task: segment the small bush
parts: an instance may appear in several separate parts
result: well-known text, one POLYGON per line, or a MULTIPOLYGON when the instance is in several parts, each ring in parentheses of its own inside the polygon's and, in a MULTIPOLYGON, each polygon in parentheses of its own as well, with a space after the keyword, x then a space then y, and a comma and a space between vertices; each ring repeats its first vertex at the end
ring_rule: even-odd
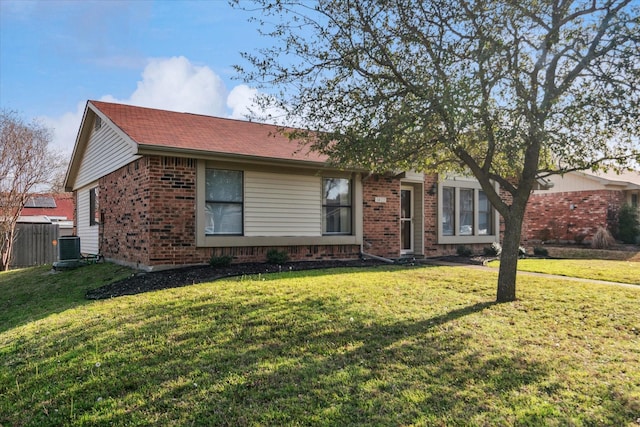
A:
POLYGON ((640 222, 635 208, 628 204, 624 204, 620 209, 618 213, 618 235, 621 241, 628 244, 636 243, 636 239, 640 234, 640 222))
POLYGON ((281 264, 285 263, 289 260, 289 256, 287 252, 285 251, 280 251, 276 249, 271 249, 266 253, 267 262, 271 264, 281 264))
POLYGON ((490 247, 485 247, 484 250, 484 254, 487 256, 492 256, 496 257, 500 255, 502 251, 502 247, 499 242, 493 242, 490 247))
POLYGON ((533 250, 534 255, 544 257, 548 257, 549 254, 547 249, 542 247, 534 247, 533 250))
POLYGON ((472 250, 469 248, 465 246, 462 245, 457 247, 457 255, 463 257, 470 257, 472 254, 472 250))
POLYGON ((596 232, 593 238, 592 243, 592 247, 596 249, 607 249, 613 245, 616 242, 607 228, 599 227, 596 232))
POLYGON ((233 257, 229 255, 224 255, 222 256, 212 256, 209 261, 209 263, 212 267, 219 268, 226 267, 230 266, 233 259, 233 257))
POLYGON ((584 241, 587 236, 587 234, 585 233, 576 233, 574 236, 574 240, 576 244, 580 245, 583 244, 584 241))

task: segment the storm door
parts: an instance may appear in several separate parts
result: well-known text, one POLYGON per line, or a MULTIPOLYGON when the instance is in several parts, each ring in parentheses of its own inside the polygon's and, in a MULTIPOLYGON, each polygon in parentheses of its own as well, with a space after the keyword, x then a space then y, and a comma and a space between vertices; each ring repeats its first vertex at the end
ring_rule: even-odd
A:
POLYGON ((401 190, 400 223, 401 247, 401 254, 413 253, 414 249, 414 245, 413 238, 414 240, 413 221, 413 189, 410 187, 402 187, 401 190))

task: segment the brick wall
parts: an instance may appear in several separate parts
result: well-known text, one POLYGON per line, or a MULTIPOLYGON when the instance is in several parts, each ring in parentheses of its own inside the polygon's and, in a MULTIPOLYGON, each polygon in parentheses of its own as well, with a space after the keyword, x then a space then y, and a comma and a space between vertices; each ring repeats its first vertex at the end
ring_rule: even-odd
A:
POLYGON ((149 228, 150 195, 149 190, 148 159, 142 158, 100 179, 98 195, 101 216, 100 233, 100 252, 107 258, 125 262, 134 265, 149 265, 149 245, 150 239, 149 228))
MULTIPOLYGON (((100 207, 102 216, 100 250, 105 257, 140 267, 164 266, 206 263, 213 256, 230 255, 234 257, 234 262, 262 262, 266 260, 266 253, 273 247, 196 248, 196 160, 154 156, 143 158, 124 167, 100 180, 100 207)), ((401 181, 396 178, 379 175, 370 175, 363 183, 363 213, 366 220, 363 225, 364 252, 395 259, 400 254, 399 213, 401 181), (376 197, 385 197, 385 202, 375 202, 376 197)), ((437 194, 429 194, 438 179, 437 175, 429 175, 425 177, 424 192, 424 236, 425 256, 435 256, 456 253, 457 245, 437 245, 437 194)), ((359 257, 360 245, 301 245, 274 248, 289 253, 291 260, 349 259, 359 257)), ((487 244, 469 245, 479 254, 487 244)))
POLYGON ((438 225, 438 198, 437 189, 433 192, 433 188, 434 184, 438 185, 438 175, 425 175, 424 193, 424 227, 425 257, 447 255, 455 252, 455 245, 439 245, 437 241, 438 225), (430 194, 431 192, 435 194, 430 194))
POLYGON ((332 259, 342 260, 359 258, 360 254, 360 245, 299 245, 297 246, 252 247, 237 247, 211 248, 207 250, 208 255, 205 262, 212 256, 233 256, 233 263, 252 262, 264 262, 267 258, 267 253, 272 249, 287 252, 291 261, 312 261, 332 259))
MULTIPOLYGON (((196 161, 192 159, 153 156, 142 158, 100 179, 99 204, 102 216, 100 251, 106 258, 142 268, 206 263, 214 255, 232 255, 235 262, 262 262, 266 260, 266 253, 273 247, 196 248, 196 161)), ((349 259, 359 257, 360 245, 305 245, 303 246, 279 247, 275 249, 288 251, 291 260, 349 259)))
POLYGON ((199 263, 205 262, 208 258, 204 250, 196 250, 196 243, 195 207, 196 199, 196 161, 192 159, 169 157, 150 157, 148 161, 150 186, 149 195, 150 212, 149 217, 149 261, 151 265, 177 265, 199 263))
POLYGON ((364 252, 383 257, 396 258, 400 255, 399 215, 400 203, 400 179, 378 175, 370 175, 363 183, 363 215, 365 219, 363 226, 364 252), (386 197, 386 202, 375 202, 376 197, 386 197))
POLYGON ((610 229, 614 226, 616 213, 623 203, 623 195, 622 191, 604 190, 595 190, 591 191, 568 192, 541 194, 533 194, 530 199, 527 208, 524 224, 523 236, 527 241, 554 240, 573 242, 590 241, 598 227, 606 227, 610 229))

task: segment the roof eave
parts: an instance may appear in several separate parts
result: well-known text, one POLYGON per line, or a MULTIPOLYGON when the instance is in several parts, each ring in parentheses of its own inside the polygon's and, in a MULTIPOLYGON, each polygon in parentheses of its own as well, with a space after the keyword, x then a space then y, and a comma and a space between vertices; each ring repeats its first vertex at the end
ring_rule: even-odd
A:
MULTIPOLYGON (((145 144, 138 144, 138 155, 158 155, 165 156, 169 154, 173 156, 206 160, 214 159, 240 163, 278 165, 294 167, 301 167, 319 169, 332 169, 336 170, 341 168, 333 166, 327 162, 312 160, 290 159, 268 157, 219 152, 172 147, 168 147, 145 144)), ((354 172, 365 172, 365 169, 359 169, 349 168, 348 170, 354 172)))

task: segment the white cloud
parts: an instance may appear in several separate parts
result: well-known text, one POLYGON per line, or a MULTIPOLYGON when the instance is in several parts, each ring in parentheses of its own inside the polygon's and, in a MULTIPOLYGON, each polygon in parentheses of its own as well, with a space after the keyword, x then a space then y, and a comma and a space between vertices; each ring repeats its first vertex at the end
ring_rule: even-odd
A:
POLYGON ((251 88, 246 85, 238 85, 232 89, 227 98, 227 105, 231 110, 230 117, 236 119, 246 119, 247 115, 249 115, 254 107, 253 100, 258 93, 257 89, 251 88))
MULTIPOLYGON (((127 99, 118 99, 110 95, 103 95, 100 101, 120 103, 167 110, 241 119, 245 119, 251 108, 253 97, 257 94, 257 90, 244 85, 235 86, 229 93, 221 78, 208 67, 194 65, 186 57, 178 57, 154 59, 150 60, 145 68, 134 92, 127 99)), ((43 123, 54 131, 52 147, 70 157, 85 107, 85 101, 81 101, 74 112, 68 112, 57 118, 41 117, 43 123)))
POLYGON ((40 118, 44 126, 52 130, 52 140, 50 148, 55 152, 60 153, 66 157, 70 158, 75 142, 81 120, 84 112, 85 102, 79 102, 75 112, 68 112, 57 118, 45 117, 40 118))
POLYGON ((226 104, 227 91, 222 79, 209 68, 205 66, 197 66, 193 64, 186 58, 181 56, 164 59, 152 59, 142 73, 142 80, 138 82, 137 88, 128 99, 118 100, 108 95, 102 100, 175 111, 220 116, 227 115, 226 104))

